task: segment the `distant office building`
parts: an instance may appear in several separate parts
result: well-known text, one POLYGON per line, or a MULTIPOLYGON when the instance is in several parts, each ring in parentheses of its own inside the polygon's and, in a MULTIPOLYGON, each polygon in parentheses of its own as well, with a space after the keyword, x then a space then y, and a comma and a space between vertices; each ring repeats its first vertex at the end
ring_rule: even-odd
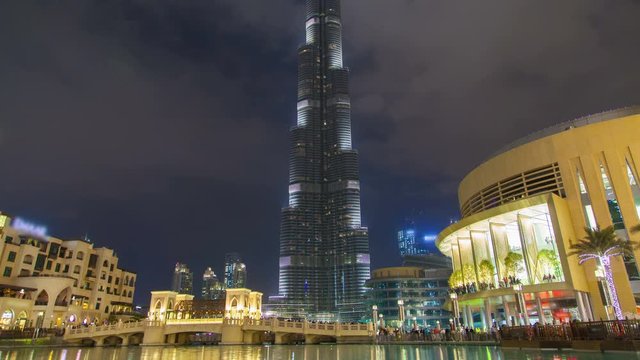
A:
POLYGON ((246 288, 246 280, 247 276, 246 271, 246 265, 242 261, 238 253, 229 253, 225 255, 225 264, 224 285, 228 288, 246 288))
POLYGON ((426 269, 418 267, 392 267, 373 270, 371 278, 365 283, 369 289, 368 296, 368 301, 370 308, 376 304, 378 314, 382 316, 375 320, 379 325, 394 326, 402 326, 406 328, 411 328, 415 325, 421 327, 434 328, 439 325, 443 328, 449 326, 450 312, 442 308, 448 297, 448 279, 451 274, 452 270, 446 268, 426 269), (399 300, 403 303, 402 309, 404 313, 404 324, 398 324, 400 311, 399 300))
POLYGON ((193 294, 193 273, 189 269, 187 265, 178 262, 175 267, 172 284, 172 290, 181 294, 193 294))
POLYGON ((204 271, 202 280, 203 282, 201 293, 202 299, 209 300, 217 300, 225 298, 225 289, 224 284, 220 282, 212 268, 209 267, 204 271))
POLYGON ((233 288, 246 288, 246 284, 247 274, 246 265, 243 263, 236 263, 233 270, 233 288))
POLYGON ((411 227, 406 227, 398 231, 398 236, 397 236, 399 251, 401 256, 416 255, 434 253, 438 253, 435 243, 436 235, 426 233, 421 231, 415 226, 409 226, 411 227))

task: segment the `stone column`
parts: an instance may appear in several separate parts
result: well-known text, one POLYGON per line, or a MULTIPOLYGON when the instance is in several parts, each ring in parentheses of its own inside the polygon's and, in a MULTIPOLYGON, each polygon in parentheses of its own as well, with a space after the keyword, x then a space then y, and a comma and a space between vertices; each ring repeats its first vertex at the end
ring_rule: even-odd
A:
POLYGON ((540 296, 537 293, 536 296, 537 306, 539 317, 539 321, 541 325, 546 325, 546 320, 545 318, 543 309, 540 296))
POLYGON ((473 327, 474 325, 473 317, 473 313, 470 306, 465 306, 466 313, 467 311, 468 325, 469 327, 473 327))
POLYGON ((579 313, 581 318, 580 320, 582 321, 586 321, 587 317, 584 304, 583 298, 581 292, 577 291, 576 290, 575 296, 576 294, 576 297, 578 312, 579 313))
POLYGON ((524 293, 522 293, 520 294, 521 298, 523 315, 524 325, 530 325, 530 324, 527 307, 526 300, 524 293))
POLYGON ((491 316, 492 308, 491 304, 488 299, 484 299, 484 311, 483 313, 485 321, 485 327, 487 331, 489 331, 493 325, 491 316))
POLYGON ((463 327, 468 326, 467 309, 467 305, 464 305, 462 309, 462 314, 461 312, 463 323, 462 325, 463 327))
POLYGON ((507 297, 503 297, 504 310, 506 319, 505 318, 507 326, 511 326, 511 312, 509 306, 509 302, 507 301, 507 297))
POLYGON ((594 321, 595 319, 593 311, 593 306, 588 293, 582 293, 583 297, 583 301, 585 304, 585 310, 586 310, 589 321, 594 321))

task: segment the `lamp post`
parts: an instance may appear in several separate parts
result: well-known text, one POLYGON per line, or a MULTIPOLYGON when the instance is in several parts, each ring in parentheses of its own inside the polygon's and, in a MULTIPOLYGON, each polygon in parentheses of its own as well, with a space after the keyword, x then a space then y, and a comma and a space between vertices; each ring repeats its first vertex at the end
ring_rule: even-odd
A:
POLYGON ((404 306, 404 301, 401 299, 400 298, 397 302, 398 306, 400 326, 400 331, 403 332, 404 332, 404 323, 405 319, 404 306))
POLYGON ((602 288, 604 297, 603 301, 607 318, 607 320, 611 320, 610 313, 611 303, 611 299, 608 284, 606 283, 606 279, 602 265, 598 265, 595 270, 595 274, 601 288, 602 288))
POLYGON ((526 300, 525 300, 523 292, 522 293, 523 288, 521 284, 514 284, 513 289, 515 292, 519 315, 522 314, 522 319, 524 323, 524 325, 529 325, 529 320, 526 305, 526 300))
POLYGON ((377 323, 378 319, 378 309, 377 305, 373 305, 372 308, 372 321, 374 325, 374 331, 377 331, 378 327, 377 323))
POLYGON ((457 295, 458 294, 454 292, 450 294, 450 298, 452 302, 453 318, 453 328, 454 330, 458 327, 459 323, 459 305, 457 295))

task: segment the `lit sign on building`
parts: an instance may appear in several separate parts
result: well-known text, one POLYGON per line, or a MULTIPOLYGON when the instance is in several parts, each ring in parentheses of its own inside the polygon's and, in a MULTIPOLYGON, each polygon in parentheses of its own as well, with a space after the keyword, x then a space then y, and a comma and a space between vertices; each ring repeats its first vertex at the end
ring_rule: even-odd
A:
POLYGON ((437 235, 425 235, 424 237, 424 241, 431 242, 431 241, 435 241, 437 239, 437 235))
POLYGON ((25 233, 31 235, 42 237, 46 237, 47 229, 45 226, 34 224, 17 217, 12 221, 12 227, 17 230, 25 233))

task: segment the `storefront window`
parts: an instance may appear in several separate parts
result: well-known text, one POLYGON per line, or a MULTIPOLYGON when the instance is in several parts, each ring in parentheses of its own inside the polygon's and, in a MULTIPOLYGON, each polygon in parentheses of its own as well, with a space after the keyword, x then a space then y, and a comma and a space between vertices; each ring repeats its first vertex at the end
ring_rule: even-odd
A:
POLYGON ((454 271, 450 283, 451 287, 463 287, 462 292, 487 290, 496 287, 512 287, 515 283, 530 284, 537 284, 545 282, 564 282, 564 275, 560 261, 555 235, 548 206, 541 204, 502 214, 470 225, 451 234, 442 244, 446 251, 450 251, 454 266, 454 271), (475 285, 469 290, 467 285, 471 282, 475 285))
POLYGON ((10 329, 13 324, 14 316, 14 314, 12 310, 5 310, 2 314, 1 318, 0 319, 0 327, 5 330, 6 330, 10 329))

